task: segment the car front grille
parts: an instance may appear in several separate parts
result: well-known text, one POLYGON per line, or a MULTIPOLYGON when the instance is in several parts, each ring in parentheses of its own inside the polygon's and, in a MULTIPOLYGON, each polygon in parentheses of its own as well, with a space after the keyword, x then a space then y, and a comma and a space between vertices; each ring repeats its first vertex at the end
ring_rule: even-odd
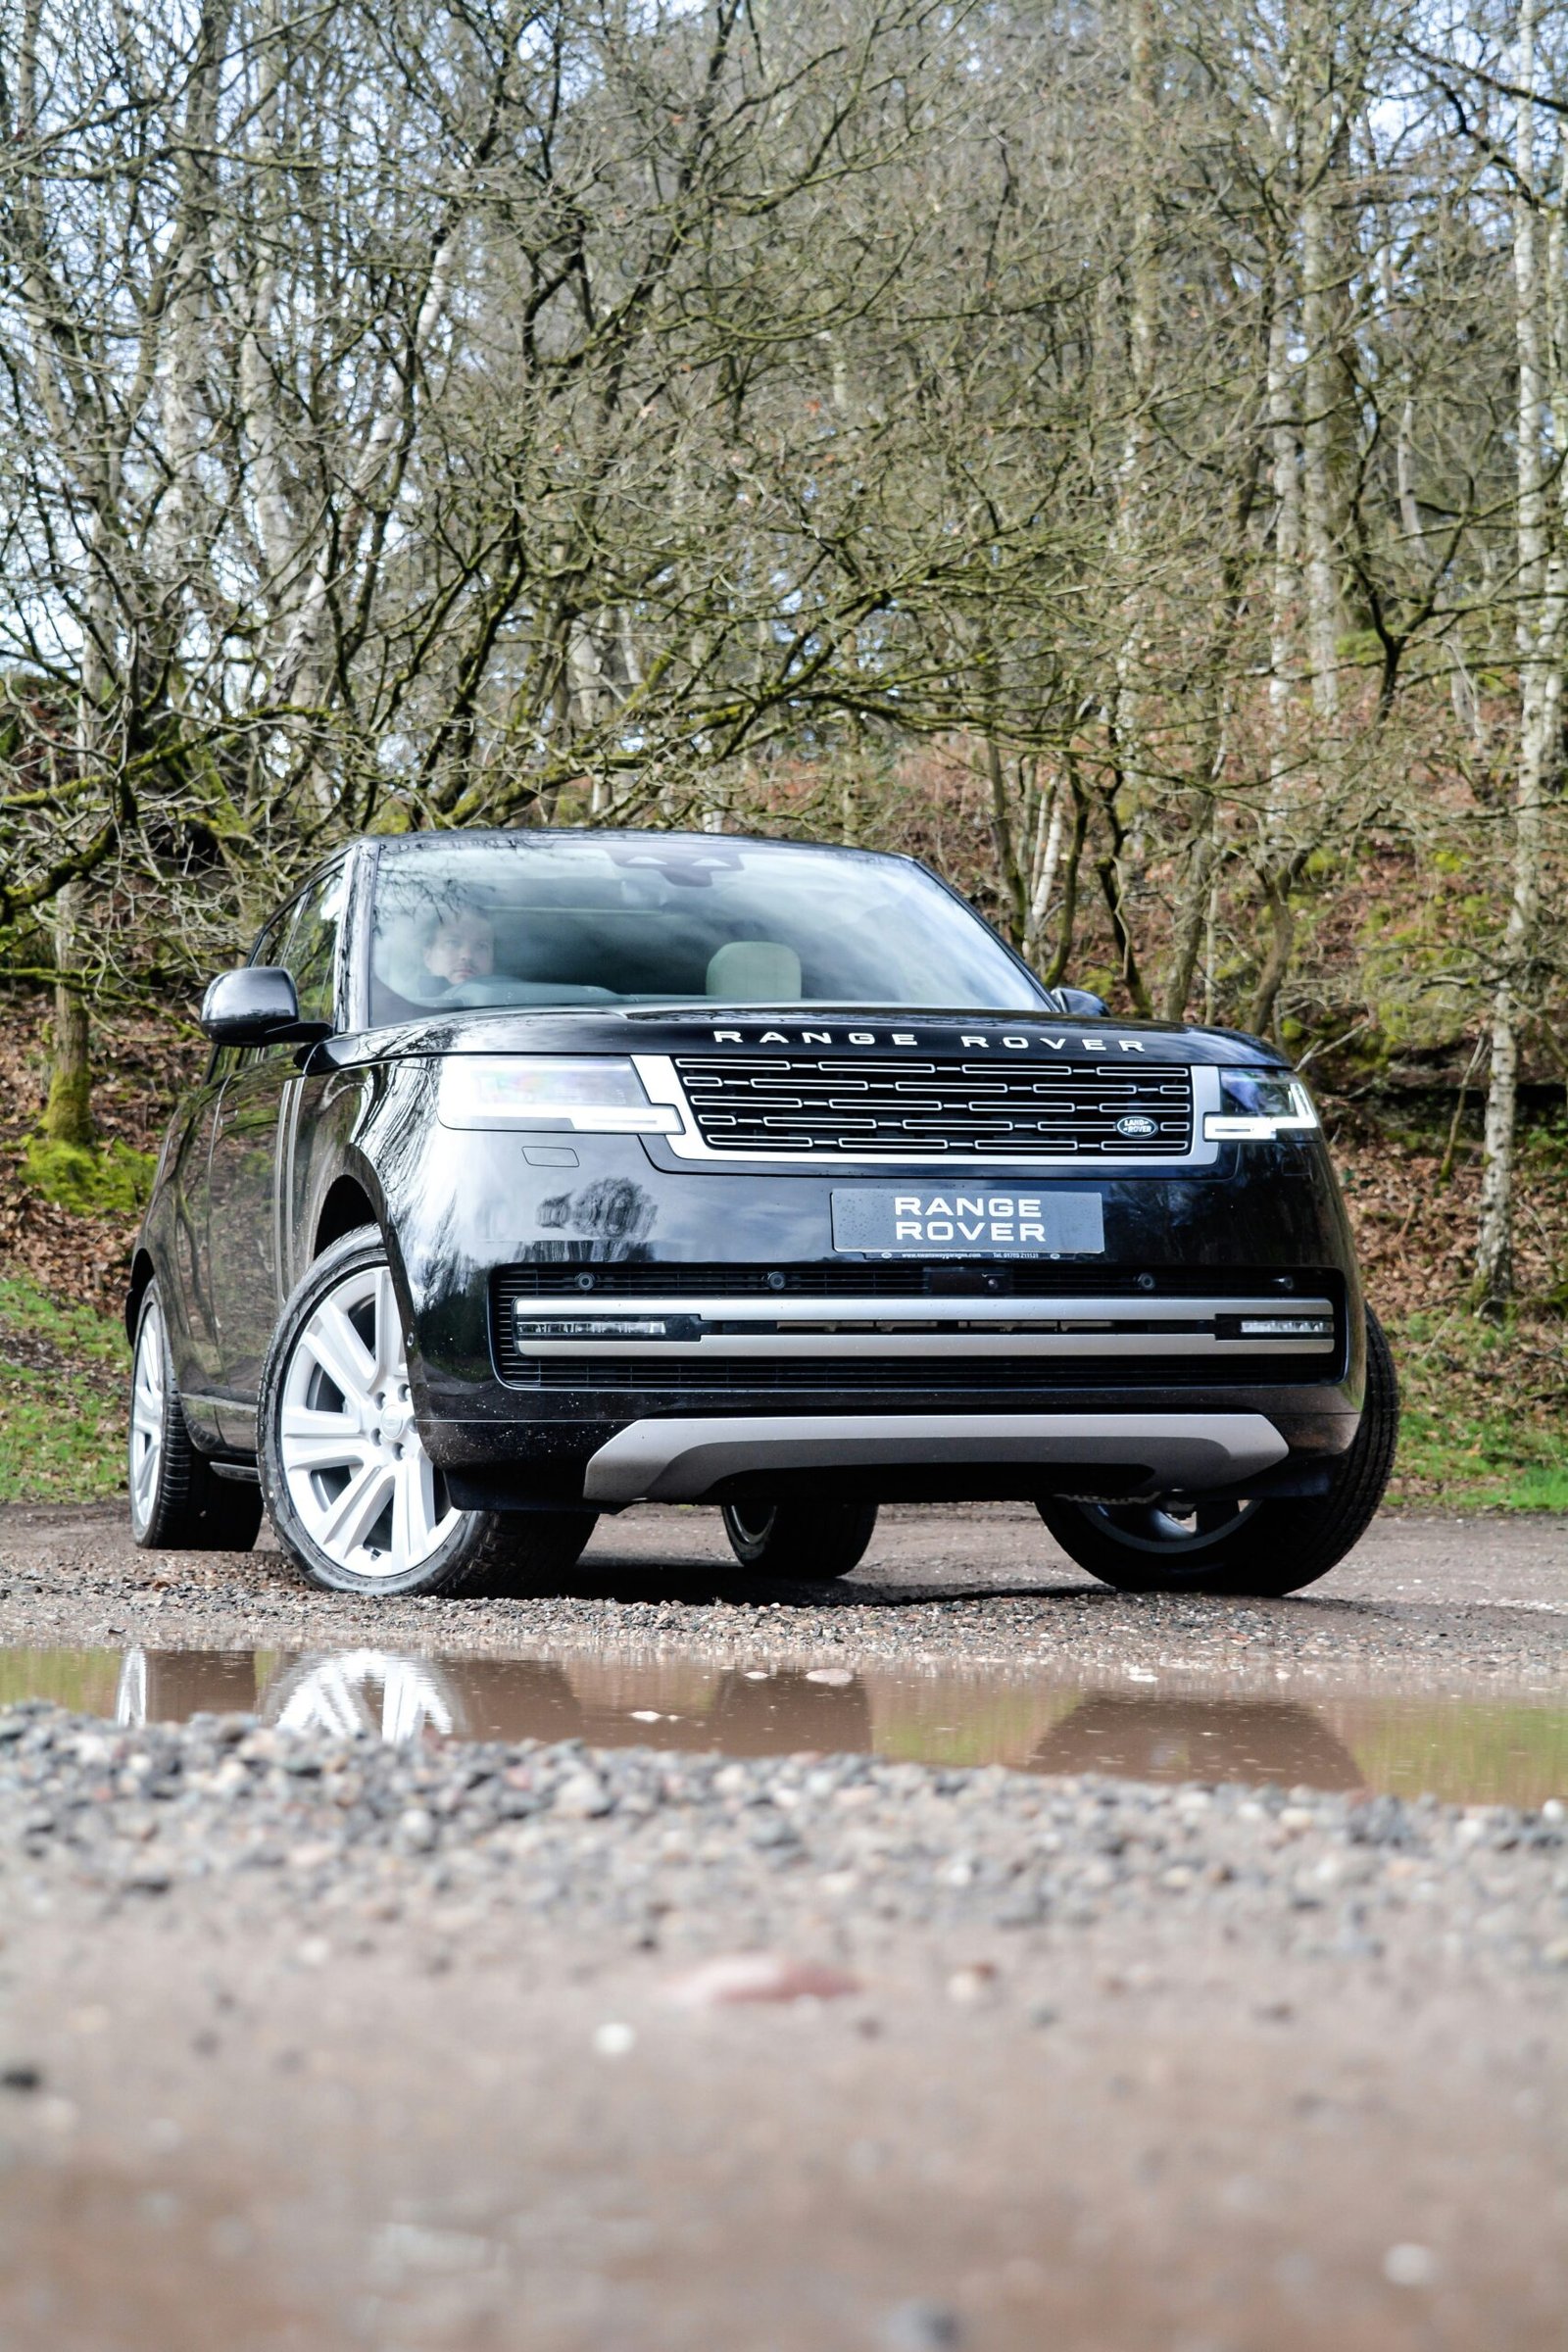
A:
POLYGON ((1049 1067, 875 1056, 770 1057, 744 1055, 676 1058, 674 1064, 704 1145, 712 1152, 794 1156, 818 1153, 882 1158, 1164 1159, 1187 1156, 1193 1145, 1192 1074, 1185 1065, 1062 1064, 1049 1067))

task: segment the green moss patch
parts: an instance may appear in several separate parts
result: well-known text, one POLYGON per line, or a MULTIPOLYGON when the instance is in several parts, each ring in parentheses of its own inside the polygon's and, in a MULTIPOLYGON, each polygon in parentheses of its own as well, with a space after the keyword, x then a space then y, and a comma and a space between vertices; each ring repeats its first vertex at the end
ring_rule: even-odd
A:
POLYGON ((89 1150, 35 1135, 26 1140, 23 1164, 27 1182, 46 1199, 75 1213, 103 1217, 135 1217, 150 1195, 156 1159, 153 1153, 140 1152, 115 1138, 100 1149, 89 1150))

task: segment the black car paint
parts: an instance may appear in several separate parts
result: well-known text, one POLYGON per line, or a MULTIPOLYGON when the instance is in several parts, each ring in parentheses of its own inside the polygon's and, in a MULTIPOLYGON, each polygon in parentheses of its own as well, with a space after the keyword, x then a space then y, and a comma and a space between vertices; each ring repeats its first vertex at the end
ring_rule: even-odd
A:
MULTIPOLYGON (((347 1025, 363 1013, 372 844, 358 848, 338 967, 339 1033, 319 1043, 214 1056, 205 1079, 180 1105, 134 1255, 128 1321, 151 1275, 160 1277, 175 1372, 197 1446, 221 1457, 254 1459, 256 1390, 280 1304, 327 1239, 369 1217, 382 1229, 406 1324, 412 1388, 424 1444, 466 1503, 580 1497, 583 1462, 627 1421, 691 1405, 653 1387, 612 1393, 522 1392, 500 1379, 493 1353, 490 1292, 495 1270, 531 1260, 806 1265, 832 1258, 830 1197, 836 1183, 931 1181, 931 1166, 699 1165, 677 1158, 662 1137, 449 1130, 435 1116, 441 1058, 473 1052, 594 1054, 785 1052, 803 1028, 938 1043, 985 1035, 998 1055, 1157 1052, 1158 1059, 1196 1064, 1289 1066, 1269 1045, 1236 1033, 1054 1016, 1047 997, 1033 1015, 865 1008, 726 1012, 722 1007, 453 1012, 375 1031, 347 1025)), ((1281 1385, 1119 1386, 1114 1400, 1125 1411, 1216 1407, 1266 1412, 1293 1448, 1275 1490, 1311 1489, 1314 1463, 1348 1447, 1359 1417, 1365 1367, 1360 1290, 1344 1204, 1320 1135, 1221 1147, 1213 1164, 1175 1174, 1155 1166, 1098 1176, 1089 1166, 1030 1173, 1031 1187, 1099 1185, 1105 1200, 1105 1267, 1162 1278, 1242 1272, 1287 1286, 1303 1272, 1330 1276, 1343 1302, 1347 1348, 1332 1376, 1281 1385)), ((929 1391, 810 1393, 811 1411, 963 1411, 963 1396, 937 1384, 929 1391)), ((1067 1411, 1104 1407, 1106 1388, 1056 1386, 1011 1399, 1067 1411)), ((703 1405, 704 1411, 758 1410, 743 1392, 703 1405)))

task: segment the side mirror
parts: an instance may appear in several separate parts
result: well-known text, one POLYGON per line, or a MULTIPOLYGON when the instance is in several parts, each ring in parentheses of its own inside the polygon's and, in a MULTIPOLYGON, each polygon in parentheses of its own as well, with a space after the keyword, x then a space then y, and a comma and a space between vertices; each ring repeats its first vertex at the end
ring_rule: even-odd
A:
POLYGON ((1065 1013, 1081 1018, 1095 1019, 1108 1017, 1108 1007, 1104 1000, 1091 992, 1069 987, 1057 987, 1052 993, 1059 1008, 1065 1013))
POLYGON ((252 966, 219 975, 206 990, 199 1018, 203 1031, 217 1045, 226 1047, 260 1047, 275 1044, 314 1041, 331 1034, 330 1023, 301 1020, 293 978, 283 967, 252 966))

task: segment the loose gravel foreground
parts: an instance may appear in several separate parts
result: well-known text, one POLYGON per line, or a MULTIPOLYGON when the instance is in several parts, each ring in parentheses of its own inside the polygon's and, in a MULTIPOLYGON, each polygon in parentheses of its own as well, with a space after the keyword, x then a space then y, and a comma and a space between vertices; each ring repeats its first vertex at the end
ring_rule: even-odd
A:
MULTIPOLYGON (((128 1731, 37 1705, 1 1712, 0 2340, 9 2351, 447 2345, 549 2352, 1064 2346, 1072 2352, 1389 2352, 1559 2345, 1568 2268, 1568 1826, 1558 1801, 1527 1811, 1307 1791, 1026 1777, 815 1755, 742 1760, 564 1742, 376 1744, 214 1717, 128 1731)), ((559 1602, 474 1604, 461 1629, 414 1611, 391 1639, 511 1652, 660 1647, 845 1660, 1070 1652, 1152 1672, 1561 1692, 1562 1578, 1557 1531, 1391 1527, 1306 1600, 1241 1608, 1102 1599, 1059 1563, 1020 1576, 1013 1521, 953 1516, 910 1534, 897 1523, 863 1589, 736 1597, 672 1515, 559 1602)), ((290 1589, 275 1557, 175 1564, 168 1587, 96 1517, 20 1528, 0 1522, 5 1639, 287 1640, 345 1646, 362 1614, 290 1589)))

